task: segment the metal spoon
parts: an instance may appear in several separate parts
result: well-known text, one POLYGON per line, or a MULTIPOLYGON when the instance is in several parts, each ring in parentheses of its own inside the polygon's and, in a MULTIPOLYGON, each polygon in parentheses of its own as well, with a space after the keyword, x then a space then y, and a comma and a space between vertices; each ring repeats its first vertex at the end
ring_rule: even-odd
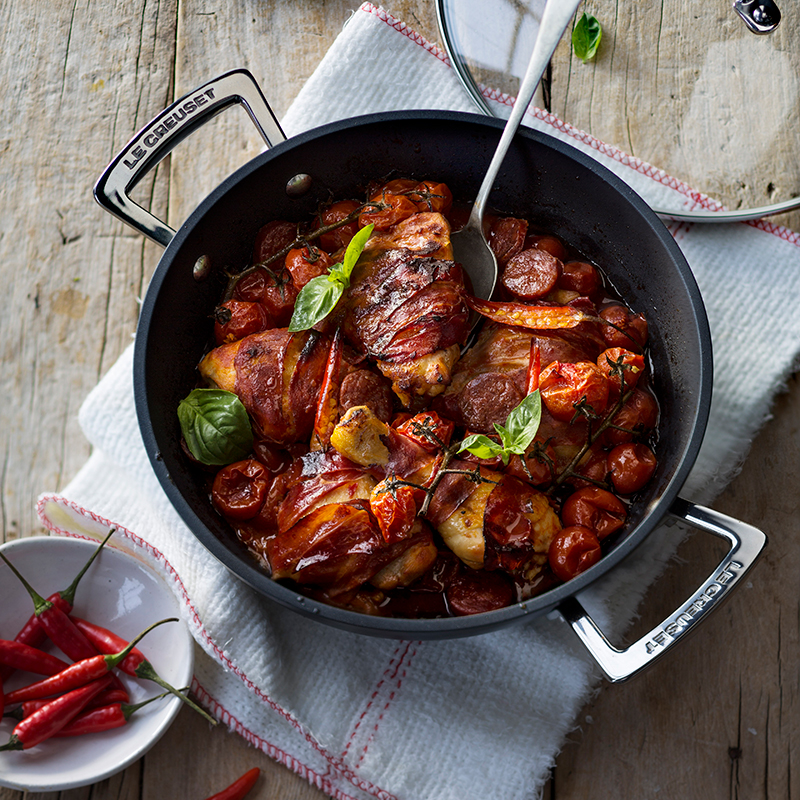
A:
POLYGON ((519 92, 495 152, 476 197, 468 220, 465 226, 451 237, 455 260, 460 263, 472 281, 474 296, 488 300, 493 293, 498 274, 497 262, 483 232, 483 218, 487 200, 504 157, 553 53, 581 0, 549 0, 546 5, 527 70, 522 81, 519 92))

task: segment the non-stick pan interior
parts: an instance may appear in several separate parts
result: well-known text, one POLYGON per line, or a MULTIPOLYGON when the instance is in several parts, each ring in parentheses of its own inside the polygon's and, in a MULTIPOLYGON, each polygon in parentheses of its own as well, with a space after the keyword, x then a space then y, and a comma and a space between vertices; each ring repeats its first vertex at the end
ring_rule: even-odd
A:
POLYGON ((435 620, 377 619, 315 603, 274 582, 260 568, 208 501, 203 474, 191 466, 181 448, 176 407, 197 381, 196 365, 211 339, 211 313, 222 293, 225 270, 247 264, 257 230, 270 219, 306 220, 321 200, 362 195, 366 183, 395 175, 447 182, 457 199, 470 200, 475 194, 500 135, 502 122, 474 115, 443 112, 398 112, 339 122, 291 139, 245 165, 215 190, 184 223, 163 255, 147 293, 137 333, 134 370, 137 410, 146 448, 164 490, 192 532, 212 554, 255 589, 289 607, 343 627, 377 635, 420 638, 467 635, 491 629, 525 616, 545 612, 611 568, 638 544, 667 512, 694 462, 704 431, 711 391, 711 345, 704 309, 691 272, 666 228, 633 191, 595 161, 555 139, 527 129, 519 132, 503 164, 489 205, 501 212, 527 218, 536 226, 557 234, 602 268, 633 309, 645 313, 649 323, 655 389, 661 406, 657 471, 648 489, 632 508, 626 535, 600 563, 574 580, 524 604, 472 617, 435 620), (286 183, 300 172, 312 176, 312 190, 300 199, 287 196, 286 183), (211 260, 212 276, 202 283, 193 279, 193 266, 202 255, 211 260))

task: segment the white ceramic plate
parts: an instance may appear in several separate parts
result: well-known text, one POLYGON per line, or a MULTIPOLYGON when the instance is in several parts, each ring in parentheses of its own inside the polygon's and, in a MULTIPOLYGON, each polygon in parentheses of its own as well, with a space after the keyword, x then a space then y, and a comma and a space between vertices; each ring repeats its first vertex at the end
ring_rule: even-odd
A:
MULTIPOLYGON (((83 736, 49 740, 29 750, 0 752, 0 786, 38 792, 53 792, 92 784, 119 772, 146 753, 166 731, 183 704, 177 697, 167 696, 135 712, 126 725, 115 730, 83 736)), ((136 558, 106 545, 82 579, 76 594, 74 613, 109 629, 129 640, 157 620, 179 616, 179 607, 170 589, 154 571, 136 558)), ((3 545, 0 549, 42 597, 67 588, 98 545, 84 540, 53 536, 26 538, 3 545)), ((190 685, 193 668, 193 640, 183 621, 161 625, 144 638, 138 646, 162 678, 179 689, 190 685)), ((4 562, 0 561, 0 638, 13 639, 34 609, 30 597, 4 562)), ((120 674, 134 704, 164 691, 157 684, 120 674)), ((6 692, 39 678, 28 673, 18 673, 7 679, 6 692)), ((0 745, 7 741, 16 722, 8 717, 0 723, 0 745)), ((63 654, 53 647, 50 651, 63 658, 63 654)))

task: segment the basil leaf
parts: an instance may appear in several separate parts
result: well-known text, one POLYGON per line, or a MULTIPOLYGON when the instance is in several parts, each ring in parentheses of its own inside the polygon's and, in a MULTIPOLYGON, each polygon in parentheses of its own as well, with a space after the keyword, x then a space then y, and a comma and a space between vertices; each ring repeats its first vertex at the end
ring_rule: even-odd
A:
POLYGON ((252 450, 253 436, 248 414, 238 397, 233 393, 216 389, 195 389, 178 404, 178 416, 183 436, 192 455, 204 465, 223 465, 244 459, 252 450))
POLYGON ((349 287, 351 274, 375 226, 370 224, 358 231, 352 238, 345 251, 343 262, 335 264, 330 268, 329 273, 312 279, 302 288, 297 297, 288 330, 294 332, 310 329, 322 320, 335 308, 345 289, 349 287))
POLYGON ((593 58, 596 54, 602 38, 602 29, 598 20, 593 16, 584 13, 574 26, 572 34, 572 44, 575 55, 585 63, 593 58))
POLYGON ((353 273, 356 263, 364 251, 364 248, 375 227, 374 225, 366 225, 351 239, 344 253, 344 258, 341 268, 337 274, 337 278, 343 282, 346 290, 350 285, 350 277, 353 273))
POLYGON ((475 434, 467 437, 461 442, 458 452, 468 451, 480 459, 490 459, 503 453, 503 447, 499 444, 486 436, 481 434, 475 434))
POLYGON ((501 439, 506 449, 518 455, 522 455, 533 440, 538 430, 541 419, 541 401, 540 392, 536 390, 525 397, 510 413, 507 419, 506 424, 503 428, 505 435, 501 434, 501 439))
POLYGON ((334 308, 338 302, 344 290, 342 282, 331 280, 328 275, 322 275, 314 278, 304 285, 297 297, 288 329, 291 333, 310 329, 328 315, 334 308))
POLYGON ((503 463, 507 465, 512 454, 523 455, 535 437, 541 421, 541 394, 536 390, 525 397, 509 414, 505 425, 493 424, 501 441, 498 443, 484 435, 476 434, 467 437, 462 441, 458 453, 466 450, 482 459, 488 459, 498 456, 502 458, 503 463))

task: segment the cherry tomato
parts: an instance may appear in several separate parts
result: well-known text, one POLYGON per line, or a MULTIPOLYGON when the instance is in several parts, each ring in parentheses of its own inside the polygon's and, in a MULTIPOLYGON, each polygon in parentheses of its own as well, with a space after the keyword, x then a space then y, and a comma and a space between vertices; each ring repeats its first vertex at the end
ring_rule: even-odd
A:
POLYGON ((406 537, 411 529, 417 514, 416 493, 413 487, 405 485, 389 488, 385 479, 376 485, 372 491, 370 498, 370 510, 375 517, 384 540, 388 544, 396 542, 406 537))
POLYGON ((599 449, 598 445, 594 445, 575 469, 575 474, 566 480, 568 483, 575 487, 593 486, 604 481, 606 477, 608 469, 607 460, 607 453, 603 450, 599 449))
POLYGON ((383 193, 371 198, 371 202, 376 206, 368 205, 366 210, 359 215, 358 222, 360 227, 365 227, 370 224, 374 225, 376 230, 387 230, 397 223, 411 216, 417 212, 417 207, 412 200, 404 195, 395 195, 383 193))
POLYGON ((292 277, 288 270, 282 268, 276 271, 268 268, 258 268, 240 280, 237 284, 234 294, 236 299, 261 303, 272 317, 275 326, 282 327, 287 325, 291 317, 298 291, 293 282, 292 277))
POLYGON ((215 323, 214 328, 215 338, 218 345, 237 341, 249 335, 274 327, 274 321, 271 316, 260 303, 234 300, 230 300, 215 310, 215 323))
POLYGON ((647 342, 648 328, 646 320, 642 314, 634 314, 624 306, 617 304, 613 304, 601 309, 599 316, 609 324, 603 326, 603 335, 608 347, 619 347, 631 350, 641 351, 647 342))
POLYGON ((658 421, 658 404, 653 394, 637 387, 632 394, 612 420, 612 426, 603 433, 603 443, 608 446, 616 445, 631 441, 636 436, 655 428, 658 421))
POLYGON ((550 235, 541 235, 531 234, 526 237, 524 249, 534 247, 547 252, 563 262, 567 258, 568 254, 566 247, 557 237, 550 235))
POLYGON ((407 192, 407 196, 415 205, 418 211, 425 212, 425 211, 436 212, 446 215, 451 209, 453 200, 451 191, 447 185, 430 181, 424 181, 417 184, 412 191, 407 192))
POLYGON ((577 525, 565 528, 552 540, 548 553, 548 561, 552 571, 562 581, 570 580, 598 562, 602 554, 599 541, 593 532, 585 527, 577 525))
POLYGON ((261 228, 258 233, 255 241, 252 259, 252 264, 258 264, 268 261, 279 252, 293 243, 297 235, 297 225, 291 222, 278 220, 269 223, 261 228))
MULTIPOLYGON (((321 235, 318 239, 319 246, 327 252, 332 253, 347 246, 352 238, 359 229, 359 222, 355 219, 350 222, 342 225, 327 233, 321 235)), ((361 206, 359 202, 352 200, 343 200, 332 204, 322 211, 319 222, 321 227, 326 227, 337 223, 351 215, 361 206)))
POLYGON ((598 539, 602 540, 623 526, 627 516, 627 510, 625 504, 611 492, 595 486, 580 488, 567 498, 562 508, 561 515, 562 523, 566 526, 582 526, 594 532, 598 539))
POLYGON ((598 358, 597 363, 598 367, 608 378, 611 396, 618 397, 621 383, 623 378, 626 391, 632 389, 636 384, 644 370, 645 365, 643 356, 623 348, 616 347, 605 350, 598 358), (622 375, 618 368, 613 365, 621 363, 622 375))
POLYGON ((285 259, 285 267, 291 275, 293 283, 298 291, 312 279, 326 273, 332 264, 332 260, 326 252, 315 248, 311 249, 307 246, 290 250, 285 259))
POLYGON ((578 292, 581 296, 589 296, 599 291, 602 286, 601 278, 597 269, 592 265, 586 262, 576 261, 570 261, 563 264, 561 274, 558 281, 559 288, 578 292))
POLYGON ((631 442, 617 446, 609 453, 607 462, 612 482, 616 491, 624 495, 632 494, 642 488, 651 478, 657 465, 657 458, 650 448, 643 444, 631 442))
POLYGON ((271 476, 263 465, 255 459, 248 459, 223 467, 215 476, 212 487, 212 502, 224 516, 237 521, 251 519, 259 513, 264 505, 271 482, 271 476))
POLYGON ((449 444, 455 425, 448 420, 443 420, 436 412, 421 412, 406 420, 397 426, 397 430, 414 441, 427 451, 434 452, 449 444))
MULTIPOLYGON (((554 479, 556 472, 556 454, 549 444, 538 450, 529 449, 524 457, 512 455, 504 472, 537 487, 543 487, 547 485, 554 479)), ((496 460, 501 463, 500 457, 496 460)))
POLYGON ((600 415, 606 410, 609 394, 609 387, 607 378, 594 363, 588 362, 565 363, 554 361, 542 370, 539 383, 542 399, 552 416, 563 421, 569 421, 576 413, 576 405, 582 401, 586 403, 596 415, 600 415))

